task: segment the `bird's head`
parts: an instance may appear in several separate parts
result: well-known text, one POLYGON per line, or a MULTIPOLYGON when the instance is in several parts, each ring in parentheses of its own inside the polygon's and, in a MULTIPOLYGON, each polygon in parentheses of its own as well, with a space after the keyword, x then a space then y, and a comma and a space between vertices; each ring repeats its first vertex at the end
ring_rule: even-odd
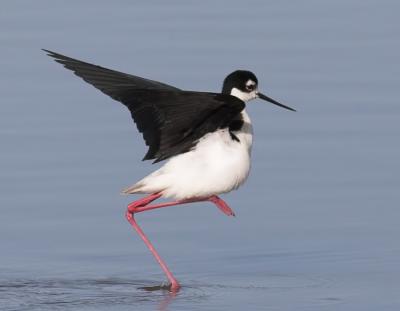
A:
POLYGON ((236 97, 245 102, 258 98, 262 99, 286 109, 293 111, 295 111, 294 109, 282 104, 263 94, 259 92, 258 87, 258 79, 252 72, 243 70, 236 70, 230 74, 224 79, 222 91, 223 94, 228 94, 236 97))

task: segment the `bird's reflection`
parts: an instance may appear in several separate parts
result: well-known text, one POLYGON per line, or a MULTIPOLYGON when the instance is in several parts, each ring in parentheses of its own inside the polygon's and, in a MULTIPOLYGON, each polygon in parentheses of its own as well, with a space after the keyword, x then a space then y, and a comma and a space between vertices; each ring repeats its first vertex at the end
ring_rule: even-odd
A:
POLYGON ((163 297, 158 306, 157 310, 162 311, 166 311, 171 302, 176 298, 180 289, 171 289, 171 284, 167 284, 165 285, 147 286, 138 288, 149 292, 158 291, 163 291, 163 297))

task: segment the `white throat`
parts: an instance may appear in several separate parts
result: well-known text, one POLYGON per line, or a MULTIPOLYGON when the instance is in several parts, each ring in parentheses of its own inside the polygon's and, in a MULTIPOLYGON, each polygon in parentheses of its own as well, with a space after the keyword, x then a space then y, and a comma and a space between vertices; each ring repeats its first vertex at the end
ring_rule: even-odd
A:
POLYGON ((249 101, 258 97, 257 96, 256 90, 255 90, 251 92, 247 92, 241 91, 242 90, 236 88, 232 88, 230 95, 234 96, 245 102, 249 101))

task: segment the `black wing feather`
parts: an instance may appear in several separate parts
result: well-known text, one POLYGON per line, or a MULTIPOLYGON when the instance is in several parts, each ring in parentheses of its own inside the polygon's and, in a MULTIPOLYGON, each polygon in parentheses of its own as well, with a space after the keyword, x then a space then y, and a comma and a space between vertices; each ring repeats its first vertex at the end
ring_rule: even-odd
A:
POLYGON ((114 99, 121 102, 129 109, 138 129, 143 135, 145 142, 149 149, 143 160, 153 159, 157 162, 188 151, 193 148, 201 137, 220 128, 227 128, 245 106, 244 102, 232 96, 223 94, 201 92, 183 91, 167 84, 112 70, 77 60, 48 50, 44 50, 59 63, 63 64, 65 68, 71 70, 78 76, 114 99))
POLYGON ((240 100, 235 97, 228 95, 212 93, 185 91, 174 92, 168 91, 154 91, 150 92, 146 91, 135 90, 121 95, 122 101, 129 109, 132 115, 149 148, 144 160, 154 159, 157 162, 192 149, 201 137, 220 128, 227 128, 231 122, 244 108, 245 104, 240 100))
POLYGON ((43 49, 50 56, 54 58, 56 62, 60 63, 66 68, 73 71, 78 76, 104 93, 116 100, 119 100, 119 95, 122 90, 142 89, 155 90, 179 90, 178 88, 159 82, 132 75, 109 69, 68 57, 51 51, 43 49))

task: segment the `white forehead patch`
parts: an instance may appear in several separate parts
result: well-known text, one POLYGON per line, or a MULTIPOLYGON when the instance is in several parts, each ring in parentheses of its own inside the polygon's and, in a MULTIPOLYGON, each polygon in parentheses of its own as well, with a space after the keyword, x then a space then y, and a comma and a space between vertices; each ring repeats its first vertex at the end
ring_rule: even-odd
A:
POLYGON ((256 82, 250 79, 246 82, 246 86, 255 86, 256 84, 256 82))

